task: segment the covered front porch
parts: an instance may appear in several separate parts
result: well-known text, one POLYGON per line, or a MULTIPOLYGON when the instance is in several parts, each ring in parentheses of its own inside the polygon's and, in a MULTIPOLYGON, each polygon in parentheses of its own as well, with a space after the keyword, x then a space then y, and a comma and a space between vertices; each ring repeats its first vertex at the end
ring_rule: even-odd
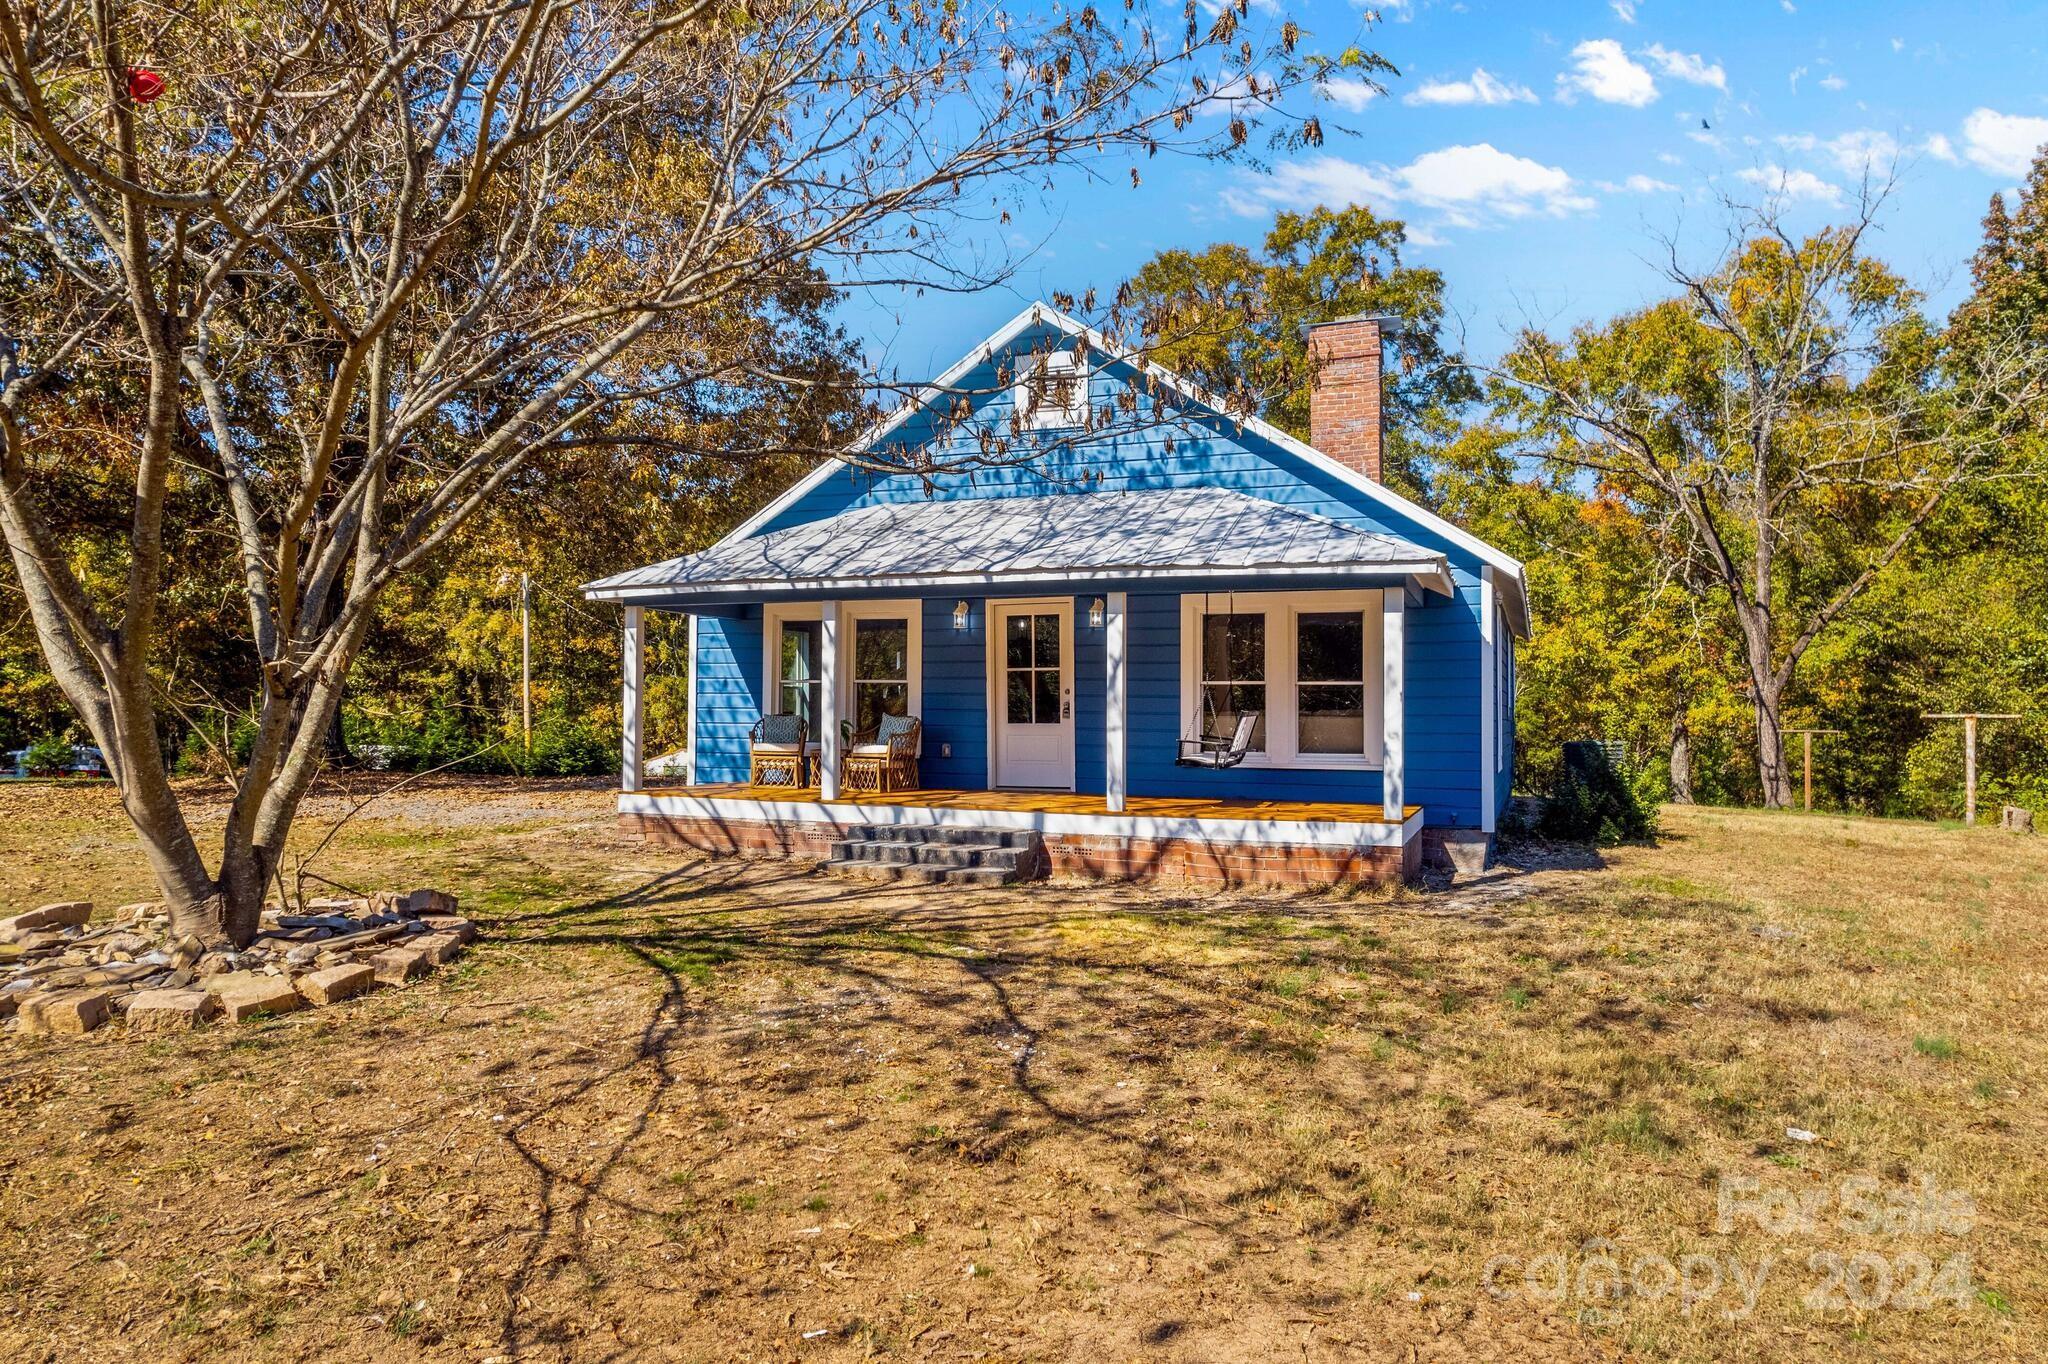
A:
POLYGON ((607 580, 589 591, 626 607, 621 819, 651 836, 719 852, 822 854, 851 831, 925 826, 1027 833, 1043 839, 1051 869, 1103 875, 1179 874, 1204 879, 1304 882, 1378 879, 1414 871, 1424 810, 1406 800, 1410 622, 1453 591, 1442 555, 1243 495, 1206 489, 865 508, 607 580), (647 610, 687 614, 692 688, 686 765, 676 785, 648 781, 642 708, 647 610), (889 716, 916 721, 915 756, 881 790, 849 780, 848 750, 889 716), (1189 750, 1235 732, 1240 744, 1229 765, 1202 765, 1189 750), (770 738, 786 750, 773 783, 758 757, 770 738), (786 753, 799 732, 802 758, 786 753))

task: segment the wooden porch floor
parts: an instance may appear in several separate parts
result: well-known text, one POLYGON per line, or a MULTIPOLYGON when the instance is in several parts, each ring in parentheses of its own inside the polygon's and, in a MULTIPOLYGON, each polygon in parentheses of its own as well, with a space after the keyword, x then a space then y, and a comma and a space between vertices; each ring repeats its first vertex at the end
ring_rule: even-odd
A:
MULTIPOLYGON (((1128 796, 1123 814, 1136 817, 1294 822, 1389 823, 1380 804, 1368 803, 1179 798, 1128 796)), ((1104 816, 1110 814, 1103 796, 1053 791, 981 791, 934 788, 843 796, 834 805, 890 806, 1104 816)), ((817 787, 755 786, 744 783, 719 783, 695 785, 651 783, 644 788, 644 795, 685 795, 715 799, 815 802, 821 798, 817 787)), ((1410 804, 1404 813, 1411 817, 1422 808, 1410 804)))

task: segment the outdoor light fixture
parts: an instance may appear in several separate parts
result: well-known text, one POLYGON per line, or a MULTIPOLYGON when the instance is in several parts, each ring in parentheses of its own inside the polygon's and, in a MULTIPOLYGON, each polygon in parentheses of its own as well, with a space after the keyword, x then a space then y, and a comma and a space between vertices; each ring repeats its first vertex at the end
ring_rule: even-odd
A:
POLYGON ((1088 616, 1089 625, 1093 628, 1099 628, 1105 624, 1106 614, 1106 605, 1103 598, 1097 596, 1090 604, 1088 616))
POLYGON ((969 628, 970 610, 969 603, 965 600, 961 600, 956 603, 953 613, 953 628, 957 631, 963 631, 969 628))

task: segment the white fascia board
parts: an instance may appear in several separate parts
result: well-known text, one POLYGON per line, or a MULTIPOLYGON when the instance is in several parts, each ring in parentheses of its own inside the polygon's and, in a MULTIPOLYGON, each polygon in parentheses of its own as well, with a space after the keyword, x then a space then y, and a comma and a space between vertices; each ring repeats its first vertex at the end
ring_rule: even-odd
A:
POLYGON ((1419 809, 1398 823, 1386 820, 1365 822, 1265 819, 1230 819, 1132 814, 1067 814, 1022 810, 986 810, 950 806, 866 805, 853 801, 759 799, 680 792, 620 794, 619 814, 721 821, 758 821, 848 826, 919 826, 1036 831, 1048 835, 1123 837, 1232 845, 1283 845, 1339 848, 1402 847, 1420 834, 1423 816, 1419 809))
MULTIPOLYGON (((1043 303, 1032 303, 915 396, 868 429, 848 449, 860 453, 878 443, 1030 327, 1042 321, 1072 336, 1085 337, 1091 348, 1159 381, 1181 396, 1281 448, 1400 515, 1423 526, 1497 569, 1508 581, 1496 581, 1512 604, 1510 616, 1519 637, 1528 638, 1530 626, 1522 563, 1461 528, 1256 416, 1232 417, 1218 400, 1186 378, 1132 353, 1097 330, 1043 303)), ((846 464, 835 457, 824 462, 716 543, 720 544, 747 538, 804 497, 846 464)))
POLYGON ((1177 566, 1143 568, 1093 567, 1071 570, 1020 570, 1004 573, 886 575, 852 578, 744 580, 685 584, 647 584, 585 591, 587 599, 603 601, 666 600, 694 595, 757 595, 779 598, 802 593, 932 588, 937 589, 997 588, 1018 583, 1094 584, 1109 581, 1188 581, 1345 576, 1406 577, 1443 596, 1454 596, 1453 583, 1443 559, 1384 563, 1189 568, 1177 566))

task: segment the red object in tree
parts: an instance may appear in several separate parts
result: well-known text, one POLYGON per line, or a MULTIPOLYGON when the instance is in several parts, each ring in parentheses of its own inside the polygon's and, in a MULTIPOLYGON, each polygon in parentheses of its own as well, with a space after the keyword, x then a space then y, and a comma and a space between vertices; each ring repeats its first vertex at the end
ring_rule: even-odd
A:
POLYGON ((145 106, 154 101, 165 91, 165 80, 148 68, 128 68, 126 83, 128 95, 133 102, 145 106))

